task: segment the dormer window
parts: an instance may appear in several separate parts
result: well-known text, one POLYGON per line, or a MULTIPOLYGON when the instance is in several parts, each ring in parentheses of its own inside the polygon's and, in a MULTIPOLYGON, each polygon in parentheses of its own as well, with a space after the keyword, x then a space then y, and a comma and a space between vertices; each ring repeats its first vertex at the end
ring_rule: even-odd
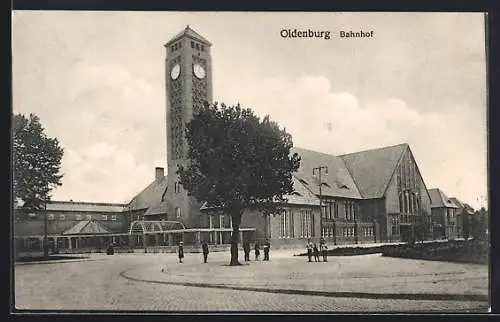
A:
POLYGON ((308 184, 305 180, 301 179, 298 179, 300 182, 306 185, 308 185, 308 184))
POLYGON ((324 182, 322 182, 321 185, 325 186, 329 188, 330 188, 330 185, 328 183, 324 182))
POLYGON ((346 185, 344 184, 340 186, 340 188, 344 189, 348 189, 350 188, 346 185))

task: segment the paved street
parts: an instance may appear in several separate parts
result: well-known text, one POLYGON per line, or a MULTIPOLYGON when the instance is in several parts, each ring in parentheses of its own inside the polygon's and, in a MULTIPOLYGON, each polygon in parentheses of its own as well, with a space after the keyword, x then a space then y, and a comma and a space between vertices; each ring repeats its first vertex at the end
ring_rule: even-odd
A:
POLYGON ((120 254, 112 256, 94 254, 89 261, 47 264, 15 265, 15 295, 16 307, 20 309, 134 310, 183 311, 319 311, 323 312, 390 311, 442 311, 487 312, 488 270, 487 266, 391 258, 374 255, 347 257, 330 257, 327 263, 307 263, 305 257, 293 257, 291 252, 272 252, 270 262, 251 262, 247 265, 236 267, 228 267, 229 253, 210 253, 208 264, 202 264, 202 254, 187 254, 184 263, 179 264, 175 254, 120 254))

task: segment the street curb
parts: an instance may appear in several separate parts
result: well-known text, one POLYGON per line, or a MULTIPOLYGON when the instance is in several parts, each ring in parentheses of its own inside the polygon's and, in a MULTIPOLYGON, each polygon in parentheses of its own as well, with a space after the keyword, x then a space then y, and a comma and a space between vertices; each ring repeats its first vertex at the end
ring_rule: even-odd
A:
POLYGON ((13 263, 17 266, 18 265, 30 265, 49 264, 69 263, 77 262, 94 261, 102 260, 106 260, 103 258, 81 258, 83 259, 63 260, 44 261, 24 262, 17 262, 13 263))
POLYGON ((386 300, 384 299, 403 300, 452 301, 474 301, 489 302, 489 296, 480 294, 443 294, 421 293, 376 293, 354 292, 339 292, 315 291, 294 289, 262 288, 256 287, 236 286, 216 284, 204 283, 178 282, 174 282, 142 279, 125 275, 130 269, 120 272, 119 276, 132 281, 156 284, 187 286, 205 288, 212 288, 259 292, 285 294, 330 297, 355 298, 365 299, 386 300))

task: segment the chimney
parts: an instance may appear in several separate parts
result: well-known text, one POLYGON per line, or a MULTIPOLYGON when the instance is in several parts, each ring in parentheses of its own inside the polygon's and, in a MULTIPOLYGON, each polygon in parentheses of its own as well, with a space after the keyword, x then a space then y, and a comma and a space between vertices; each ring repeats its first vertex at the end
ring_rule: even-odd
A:
POLYGON ((164 168, 162 167, 156 167, 155 170, 155 181, 158 182, 159 182, 164 179, 164 168))

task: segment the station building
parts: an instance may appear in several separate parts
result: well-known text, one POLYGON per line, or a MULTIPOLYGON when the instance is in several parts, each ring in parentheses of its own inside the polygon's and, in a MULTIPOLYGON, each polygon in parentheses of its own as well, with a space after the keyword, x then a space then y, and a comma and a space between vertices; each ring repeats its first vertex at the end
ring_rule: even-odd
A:
MULTIPOLYGON (((433 191, 428 191, 408 143, 336 156, 300 148, 292 148, 301 156, 301 166, 293 176, 295 190, 289 197, 283 213, 266 216, 254 209, 245 209, 240 228, 240 239, 252 242, 269 240, 274 247, 302 247, 310 239, 316 242, 322 237, 330 244, 341 244, 406 241, 411 238, 417 222, 422 218, 427 226, 425 239, 433 239, 435 229, 442 234, 440 210, 433 191), (321 181, 318 173, 313 170, 323 166, 321 181)), ((183 189, 175 172, 179 164, 187 164, 187 142, 185 136, 185 125, 202 106, 205 101, 212 102, 212 74, 211 43, 188 26, 165 44, 167 173, 161 168, 155 168, 152 182, 126 204, 114 204, 54 201, 47 204, 47 213, 50 217, 49 232, 54 244, 66 249, 103 245, 112 241, 129 247, 172 246, 182 240, 189 245, 199 245, 203 240, 215 246, 229 244, 232 229, 231 216, 218 210, 205 208, 183 189)), ((23 249, 31 247, 43 237, 43 222, 41 214, 29 214, 17 209, 15 234, 18 245, 23 249)), ((451 236, 450 230, 445 228, 445 236, 451 236)))

